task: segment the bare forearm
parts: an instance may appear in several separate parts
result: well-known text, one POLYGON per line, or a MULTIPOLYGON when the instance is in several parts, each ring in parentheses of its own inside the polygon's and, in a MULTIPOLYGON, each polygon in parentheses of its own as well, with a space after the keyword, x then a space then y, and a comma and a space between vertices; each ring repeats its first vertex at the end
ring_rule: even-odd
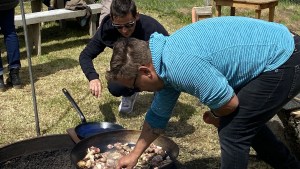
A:
POLYGON ((153 141, 159 137, 159 134, 154 132, 154 131, 149 124, 145 121, 143 127, 141 134, 139 138, 133 151, 132 150, 132 155, 133 155, 137 158, 146 150, 153 141))
POLYGON ((235 94, 227 103, 218 109, 211 110, 215 115, 220 116, 225 116, 230 114, 235 111, 239 104, 239 101, 237 96, 235 94))

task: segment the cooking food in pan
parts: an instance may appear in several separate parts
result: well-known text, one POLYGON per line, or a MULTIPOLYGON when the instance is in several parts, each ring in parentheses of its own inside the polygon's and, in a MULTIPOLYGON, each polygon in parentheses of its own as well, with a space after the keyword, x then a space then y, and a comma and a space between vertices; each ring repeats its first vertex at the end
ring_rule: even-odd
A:
MULTIPOLYGON (((119 142, 116 143, 107 145, 108 150, 110 151, 102 152, 101 152, 100 148, 92 146, 87 149, 87 153, 84 158, 77 163, 78 167, 84 169, 111 169, 115 168, 120 158, 128 154, 133 150, 135 144, 131 144, 127 143, 123 144, 119 142)), ((152 143, 145 151, 141 156, 138 161, 137 166, 136 164, 135 169, 148 169, 152 168, 154 169, 158 168, 163 165, 171 162, 170 158, 162 148, 162 147, 156 145, 152 143)))

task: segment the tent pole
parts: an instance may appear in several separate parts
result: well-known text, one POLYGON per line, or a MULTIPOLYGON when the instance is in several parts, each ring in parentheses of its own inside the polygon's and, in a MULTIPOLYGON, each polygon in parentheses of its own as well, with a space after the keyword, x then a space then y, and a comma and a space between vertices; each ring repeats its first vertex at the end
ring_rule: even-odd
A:
POLYGON ((20 0, 20 5, 22 17, 23 28, 24 32, 26 48, 28 61, 29 75, 30 76, 31 88, 33 101, 33 105, 35 116, 36 130, 37 136, 40 136, 39 117, 38 116, 37 106, 35 90, 34 82, 32 74, 32 68, 31 57, 31 53, 29 48, 28 39, 27 24, 26 26, 25 12, 24 7, 23 0, 20 0))

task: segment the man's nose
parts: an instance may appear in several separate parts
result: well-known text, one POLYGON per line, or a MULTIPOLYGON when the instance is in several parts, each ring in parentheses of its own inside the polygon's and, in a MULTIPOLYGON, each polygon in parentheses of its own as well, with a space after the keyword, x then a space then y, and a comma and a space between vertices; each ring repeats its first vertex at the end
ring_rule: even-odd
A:
POLYGON ((126 28, 125 26, 120 30, 124 33, 128 32, 128 28, 126 28))

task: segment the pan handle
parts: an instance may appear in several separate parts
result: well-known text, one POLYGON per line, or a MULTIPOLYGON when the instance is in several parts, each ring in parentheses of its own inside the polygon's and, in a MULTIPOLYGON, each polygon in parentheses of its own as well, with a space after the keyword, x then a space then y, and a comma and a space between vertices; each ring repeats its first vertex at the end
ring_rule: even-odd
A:
POLYGON ((82 124, 83 123, 86 123, 86 120, 82 112, 72 97, 67 90, 68 89, 63 88, 62 90, 64 94, 71 103, 74 108, 75 108, 81 119, 82 124))

